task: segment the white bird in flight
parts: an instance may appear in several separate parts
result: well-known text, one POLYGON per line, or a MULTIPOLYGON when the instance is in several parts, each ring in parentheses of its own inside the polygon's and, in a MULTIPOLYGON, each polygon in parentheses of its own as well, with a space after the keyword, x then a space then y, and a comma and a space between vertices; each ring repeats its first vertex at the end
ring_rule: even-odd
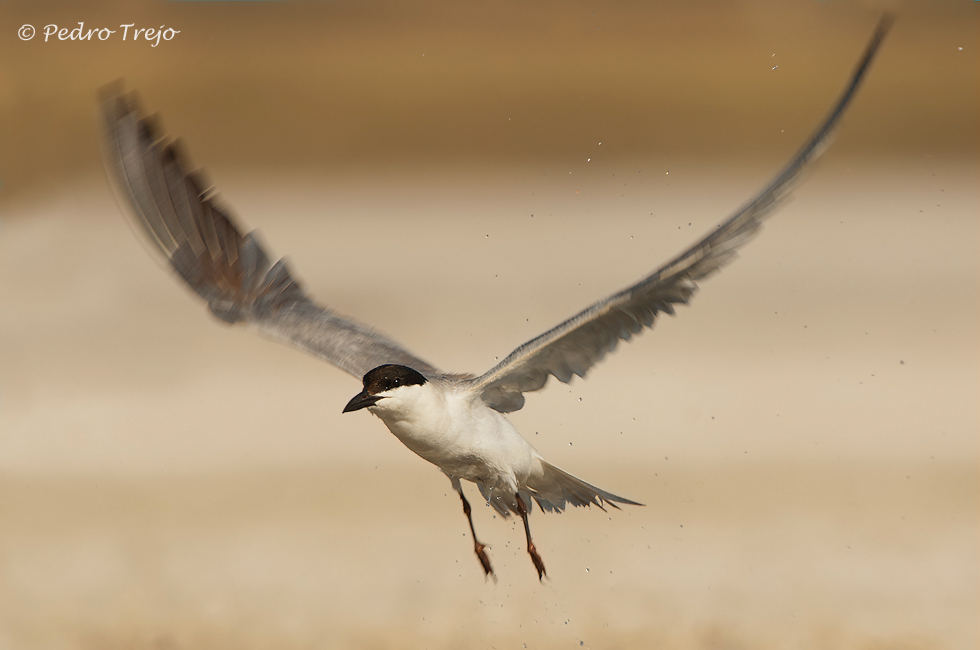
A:
POLYGON ((674 305, 688 303, 701 280, 735 258, 737 249, 756 233, 807 164, 820 154, 860 84, 893 19, 882 18, 836 105, 788 165, 759 193, 695 244, 637 283, 596 302, 550 330, 518 347, 497 365, 479 376, 443 372, 372 328, 317 304, 301 287, 283 259, 273 264, 254 233, 244 234, 199 174, 191 170, 177 144, 163 136, 156 120, 142 116, 134 95, 122 93, 118 83, 102 91, 106 166, 145 231, 184 281, 206 302, 214 315, 228 323, 245 323, 327 361, 362 381, 363 389, 344 406, 344 413, 365 409, 379 417, 405 446, 446 473, 461 498, 478 558, 487 577, 495 575, 486 548, 476 537, 470 506, 459 482, 464 479, 475 483, 486 500, 503 517, 518 513, 524 524, 528 552, 541 580, 546 568, 529 534, 528 515, 536 501, 542 511, 561 511, 567 506, 642 505, 591 485, 548 463, 518 432, 504 415, 524 406, 524 393, 541 389, 550 375, 567 384, 573 376, 582 376, 621 342, 652 326, 659 312, 674 314, 674 305))

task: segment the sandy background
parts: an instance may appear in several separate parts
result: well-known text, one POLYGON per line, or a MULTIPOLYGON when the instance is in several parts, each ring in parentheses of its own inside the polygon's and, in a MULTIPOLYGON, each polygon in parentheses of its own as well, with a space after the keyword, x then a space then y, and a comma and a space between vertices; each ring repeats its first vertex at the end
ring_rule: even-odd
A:
POLYGON ((0 6, 0 649, 533 648, 746 648, 973 649, 980 646, 980 497, 978 443, 978 3, 703 2, 658 7, 649 3, 471 3, 121 2, 0 6), (491 550, 500 582, 484 582, 456 499, 443 475, 404 449, 375 418, 339 413, 358 382, 310 357, 214 322, 140 242, 102 175, 94 99, 97 87, 121 76, 187 145, 246 225, 259 228, 273 254, 288 255, 309 291, 337 309, 374 324, 443 369, 475 371, 594 300, 642 276, 703 233, 768 180, 829 108, 884 7, 897 12, 897 23, 832 148, 738 262, 705 284, 692 306, 620 350, 580 382, 535 393, 513 421, 548 459, 593 483, 648 504, 619 512, 575 511, 530 522, 551 579, 538 584, 518 526, 475 507, 476 528, 491 550), (182 33, 171 43, 19 41, 22 24, 172 26, 182 33))

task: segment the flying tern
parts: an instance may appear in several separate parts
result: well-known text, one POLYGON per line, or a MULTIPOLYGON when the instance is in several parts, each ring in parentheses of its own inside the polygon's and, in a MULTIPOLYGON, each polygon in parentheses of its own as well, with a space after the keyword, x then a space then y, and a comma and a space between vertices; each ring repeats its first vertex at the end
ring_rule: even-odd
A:
POLYGON ((523 521, 528 551, 540 580, 546 568, 533 542, 527 521, 534 502, 545 512, 561 511, 567 506, 642 505, 600 489, 550 464, 523 438, 504 415, 523 407, 526 393, 542 389, 550 376, 568 384, 574 376, 582 377, 608 353, 652 325, 660 313, 674 314, 674 305, 689 303, 699 282, 732 260, 738 249, 754 236, 803 171, 822 151, 862 81, 892 21, 888 15, 881 20, 836 104, 794 157, 767 186, 704 237, 642 280, 597 302, 521 346, 482 375, 450 374, 421 359, 378 331, 316 303, 301 286, 284 259, 273 263, 254 232, 245 234, 199 172, 193 171, 177 142, 165 138, 156 119, 144 117, 133 94, 124 94, 117 84, 102 91, 106 168, 145 231, 186 284, 199 295, 217 318, 229 324, 244 323, 313 354, 362 380, 362 390, 345 404, 343 413, 365 409, 380 418, 392 433, 413 452, 443 470, 458 493, 472 534, 474 550, 487 577, 495 575, 485 545, 478 540, 461 480, 474 482, 491 507, 504 517, 517 513, 523 521))

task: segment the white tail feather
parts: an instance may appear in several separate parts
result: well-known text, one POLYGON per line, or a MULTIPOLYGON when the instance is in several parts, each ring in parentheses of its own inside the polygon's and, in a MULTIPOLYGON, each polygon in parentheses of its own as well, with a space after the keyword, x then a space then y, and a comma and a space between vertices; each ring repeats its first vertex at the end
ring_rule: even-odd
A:
POLYGON ((541 469, 541 473, 532 473, 526 483, 528 491, 544 512, 562 512, 567 504, 578 507, 595 505, 604 510, 604 504, 618 509, 618 504, 639 505, 643 504, 612 494, 594 486, 566 472, 538 457, 541 469))

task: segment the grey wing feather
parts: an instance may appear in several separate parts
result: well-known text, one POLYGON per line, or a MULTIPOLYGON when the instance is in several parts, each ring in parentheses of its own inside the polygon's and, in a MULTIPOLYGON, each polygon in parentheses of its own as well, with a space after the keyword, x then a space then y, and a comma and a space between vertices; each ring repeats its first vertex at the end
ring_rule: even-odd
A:
POLYGON ((430 377, 441 375, 434 367, 413 355, 393 341, 366 326, 314 304, 292 275, 284 259, 272 264, 255 233, 244 234, 197 173, 189 171, 178 144, 163 137, 153 119, 143 117, 133 96, 121 94, 118 84, 103 90, 102 104, 105 138, 104 146, 107 168, 138 217, 139 223, 186 284, 205 300, 215 316, 229 323, 245 322, 274 337, 284 340, 360 378, 372 368, 390 363, 408 366, 430 377))
POLYGON ((763 219, 770 215, 805 167, 821 153, 863 79, 875 54, 893 21, 889 14, 881 19, 838 102, 793 159, 761 192, 719 225, 716 229, 652 274, 635 284, 594 304, 552 329, 519 347, 487 373, 470 381, 471 390, 478 392, 486 404, 501 412, 516 411, 524 405, 524 393, 542 388, 550 375, 567 384, 573 376, 583 377, 590 368, 624 341, 652 326, 659 313, 674 314, 674 304, 687 304, 696 290, 698 281, 712 274, 736 257, 738 249, 759 231, 763 219))

